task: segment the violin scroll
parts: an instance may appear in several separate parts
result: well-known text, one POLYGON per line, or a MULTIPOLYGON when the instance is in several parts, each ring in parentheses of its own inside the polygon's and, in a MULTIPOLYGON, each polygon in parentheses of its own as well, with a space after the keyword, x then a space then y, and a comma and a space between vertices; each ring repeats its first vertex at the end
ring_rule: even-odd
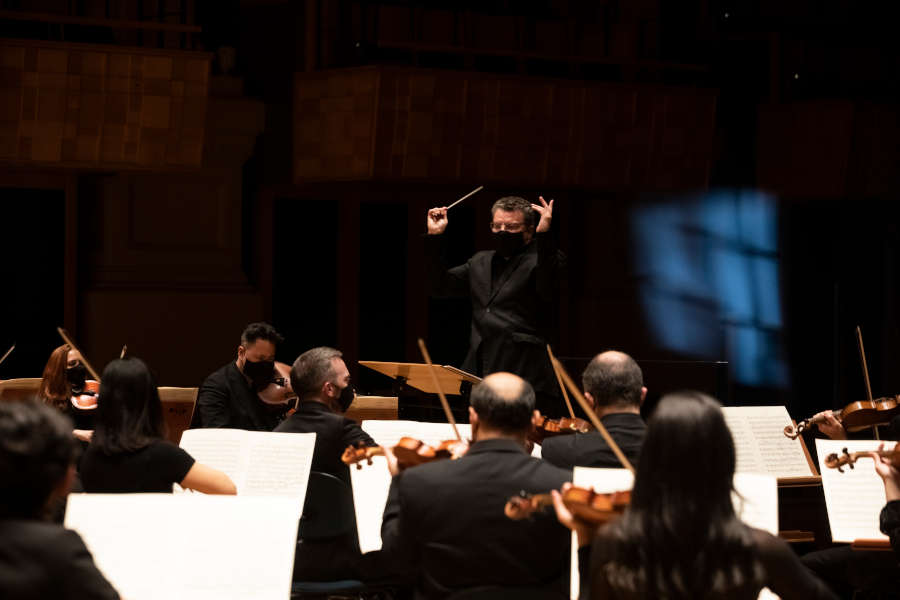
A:
POLYGON ((810 419, 806 419, 801 421, 795 425, 789 425, 784 427, 784 435, 790 439, 794 440, 798 438, 802 432, 809 428, 810 423, 810 419))
POLYGON ((836 468, 839 472, 843 472, 841 466, 846 465, 853 469, 857 457, 849 453, 847 448, 843 448, 843 454, 839 456, 838 454, 834 453, 829 454, 825 459, 825 465, 829 468, 836 468))

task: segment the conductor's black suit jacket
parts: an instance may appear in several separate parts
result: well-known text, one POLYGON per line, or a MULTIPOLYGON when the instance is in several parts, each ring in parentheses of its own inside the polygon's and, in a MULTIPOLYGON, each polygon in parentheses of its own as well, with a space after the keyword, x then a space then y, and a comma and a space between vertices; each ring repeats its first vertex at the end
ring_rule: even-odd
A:
POLYGON ((539 395, 558 396, 558 386, 546 350, 555 330, 561 274, 565 266, 565 257, 556 247, 550 233, 536 233, 532 242, 509 260, 496 282, 492 283, 492 269, 502 265, 494 250, 478 252, 462 265, 448 268, 445 258, 443 235, 425 235, 425 244, 431 294, 438 297, 471 297, 472 319, 469 350, 462 369, 481 376, 500 371, 507 371, 518 375, 530 382, 539 395))
POLYGON ((383 553, 395 567, 401 567, 415 583, 416 599, 445 598, 457 590, 492 585, 553 589, 564 593, 569 561, 569 532, 556 519, 552 511, 537 514, 533 519, 514 521, 504 515, 504 506, 510 497, 521 492, 545 493, 571 480, 571 473, 530 456, 513 440, 493 439, 474 443, 466 455, 458 460, 442 460, 410 468, 393 478, 382 524, 383 553))

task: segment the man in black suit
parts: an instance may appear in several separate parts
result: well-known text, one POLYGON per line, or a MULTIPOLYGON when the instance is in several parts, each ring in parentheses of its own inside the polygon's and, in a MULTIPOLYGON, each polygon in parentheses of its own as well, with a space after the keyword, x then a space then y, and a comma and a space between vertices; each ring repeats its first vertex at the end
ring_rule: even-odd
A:
POLYGON ((191 427, 214 428, 231 428, 258 431, 272 431, 279 423, 283 413, 260 401, 258 392, 268 386, 276 376, 274 363, 276 346, 284 340, 270 324, 261 322, 248 325, 242 333, 236 360, 222 367, 207 377, 199 389, 197 404, 191 427))
POLYGON ((118 600, 118 594, 96 567, 90 553, 77 533, 45 520, 45 516, 64 500, 75 478, 76 441, 72 434, 72 423, 54 409, 39 403, 23 402, 2 402, 0 406, 0 541, 0 596, 5 600, 42 600, 47 598, 81 600, 118 600))
MULTIPOLYGON (((350 382, 350 375, 340 351, 326 347, 316 347, 297 357, 291 369, 291 385, 300 402, 296 411, 276 428, 276 432, 316 433, 316 439, 311 471, 331 474, 345 482, 350 493, 350 477, 348 467, 341 462, 341 455, 348 446, 376 446, 375 442, 352 420, 343 415, 354 399, 354 392, 350 382)), ((351 579, 371 579, 379 575, 376 556, 361 555, 358 542, 355 518, 346 535, 324 541, 299 540, 295 558, 294 581, 311 581, 351 579)), ((341 519, 341 514, 321 514, 320 519, 341 519)))
POLYGON ((440 460, 399 471, 394 457, 386 451, 393 476, 382 525, 383 555, 415 582, 416 598, 445 598, 460 590, 487 586, 518 587, 564 593, 569 553, 569 537, 551 513, 538 513, 531 519, 515 521, 505 517, 504 508, 509 498, 520 493, 545 493, 571 480, 571 473, 530 456, 525 449, 534 411, 535 395, 530 384, 511 373, 497 373, 488 376, 472 390, 469 414, 474 441, 465 456, 457 460, 440 460))
MULTIPOLYGON (((628 354, 614 351, 607 351, 596 356, 589 364, 582 376, 584 396, 593 407, 603 425, 631 463, 636 467, 646 430, 646 426, 640 414, 640 408, 646 396, 647 388, 643 386, 642 370, 628 354)), ((584 434, 578 433, 558 436, 545 439, 541 447, 542 458, 561 468, 570 469, 576 466, 592 467, 621 468, 621 463, 598 431, 594 431, 584 434)))
POLYGON ((556 248, 550 229, 554 201, 533 204, 522 198, 509 196, 499 199, 493 204, 491 228, 494 250, 478 252, 464 264, 451 268, 444 263, 443 234, 448 224, 447 207, 433 208, 428 213, 425 239, 430 291, 437 297, 469 296, 472 303, 472 320, 469 352, 461 368, 480 376, 500 371, 511 372, 527 379, 535 389, 538 407, 542 413, 552 416, 561 414, 562 406, 555 377, 546 350, 547 343, 555 329, 556 303, 565 258, 556 248))

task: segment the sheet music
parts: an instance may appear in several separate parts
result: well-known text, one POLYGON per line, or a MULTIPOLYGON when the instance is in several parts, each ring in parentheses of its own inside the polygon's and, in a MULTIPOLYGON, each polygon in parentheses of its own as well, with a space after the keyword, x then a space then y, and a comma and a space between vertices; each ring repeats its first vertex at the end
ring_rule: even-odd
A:
MULTIPOLYGON (((401 437, 410 437, 420 440, 430 446, 437 446, 441 441, 456 439, 452 427, 449 423, 438 423, 398 420, 366 420, 361 423, 361 428, 373 438, 378 445, 385 446, 395 446, 401 437)), ((471 438, 471 426, 467 424, 457 424, 457 428, 461 437, 465 439, 471 438)))
POLYGON ((290 496, 301 500, 305 498, 315 443, 315 433, 291 433, 259 432, 229 429, 196 429, 184 431, 180 446, 200 462, 229 474, 237 487, 239 495, 271 495, 290 496))
POLYGON ((131 600, 242 600, 246 598, 281 600, 289 597, 300 508, 294 498, 155 494, 70 494, 64 524, 79 533, 92 555, 97 566, 122 596, 131 600))
POLYGON ((859 459, 852 470, 847 466, 842 467, 843 473, 825 466, 824 460, 831 453, 842 455, 844 447, 850 452, 876 450, 881 442, 873 440, 836 440, 816 439, 816 444, 827 510, 833 541, 850 543, 856 539, 888 539, 879 530, 879 514, 886 502, 883 482, 874 469, 872 460, 868 458, 859 459))
POLYGON ((735 471, 769 474, 778 477, 807 477, 814 476, 806 457, 800 439, 792 440, 786 437, 783 432, 784 427, 792 423, 785 406, 762 406, 760 407, 723 407, 723 413, 735 442, 737 463, 735 471))

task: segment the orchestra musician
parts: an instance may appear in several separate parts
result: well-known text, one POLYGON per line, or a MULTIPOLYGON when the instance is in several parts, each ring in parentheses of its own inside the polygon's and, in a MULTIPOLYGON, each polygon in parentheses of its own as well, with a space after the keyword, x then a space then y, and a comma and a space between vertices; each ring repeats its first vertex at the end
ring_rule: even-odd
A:
MULTIPOLYGON (((317 347, 304 352, 294 362, 290 372, 291 386, 299 399, 297 410, 276 428, 275 432, 316 433, 311 470, 331 474, 350 485, 349 469, 341 460, 342 453, 349 446, 376 446, 374 440, 354 421, 343 415, 354 399, 354 391, 350 381, 350 374, 339 350, 327 347, 317 347)), ((311 543, 303 540, 298 544, 294 571, 294 581, 369 579, 359 548, 355 522, 346 537, 331 541, 311 543)))
POLYGON ((120 597, 95 565, 92 557, 78 533, 46 520, 46 516, 54 511, 54 505, 63 502, 75 477, 75 462, 79 447, 72 436, 72 422, 53 409, 36 402, 2 402, 0 406, 0 541, 0 596, 6 600, 43 600, 49 598, 64 600, 111 600, 120 597))
POLYGON ((717 401, 697 391, 664 396, 649 421, 646 436, 637 469, 630 504, 621 517, 595 531, 593 527, 575 518, 562 502, 560 494, 554 490, 554 504, 559 520, 577 533, 583 587, 589 585, 590 600, 667 598, 756 599, 764 585, 783 598, 824 599, 835 597, 822 582, 804 570, 797 556, 784 541, 766 532, 746 526, 734 512, 732 497, 736 458, 733 440, 717 401))
POLYGON ((492 250, 478 252, 462 265, 449 268, 444 257, 444 233, 449 223, 447 207, 433 208, 428 211, 425 247, 430 293, 437 297, 470 297, 472 307, 472 319, 469 351, 461 368, 480 376, 500 371, 512 372, 527 379, 533 386, 537 396, 537 407, 544 415, 561 415, 563 407, 551 365, 547 359, 546 346, 556 328, 552 319, 566 257, 556 249, 550 230, 554 200, 533 204, 523 198, 511 196, 498 199, 491 209, 492 250))
POLYGON ((43 370, 42 379, 38 394, 39 399, 49 405, 53 406, 68 416, 74 423, 73 435, 82 442, 86 443, 90 441, 91 433, 94 427, 94 411, 78 410, 71 401, 73 392, 78 392, 84 389, 87 376, 87 371, 80 352, 67 344, 63 344, 55 349, 51 354, 43 370))
POLYGON ((98 403, 95 432, 80 465, 80 475, 85 491, 92 493, 171 493, 175 482, 184 488, 210 494, 236 494, 236 488, 231 479, 224 473, 195 461, 185 450, 164 439, 164 419, 156 382, 144 362, 134 357, 127 357, 110 362, 102 373, 100 393, 104 401, 98 403))
MULTIPOLYGON (((595 356, 581 375, 585 399, 590 403, 603 425, 631 463, 636 465, 647 427, 639 413, 648 389, 643 386, 642 371, 633 358, 623 352, 607 351, 595 356)), ((576 466, 614 468, 620 468, 620 462, 597 430, 586 433, 550 437, 544 440, 541 447, 541 454, 544 459, 560 468, 571 469, 576 466)))
POLYGON ((275 358, 276 348, 284 339, 268 322, 249 323, 241 335, 236 360, 225 365, 210 375, 200 386, 192 427, 211 428, 231 428, 258 431, 272 431, 279 423, 283 415, 283 410, 275 410, 260 399, 257 394, 271 383, 275 375, 275 358))
POLYGON ((457 460, 438 460, 400 471, 390 449, 384 449, 393 478, 382 524, 383 555, 415 584, 415 598, 445 598, 457 591, 484 586, 518 586, 522 588, 564 592, 564 577, 568 564, 568 534, 550 514, 538 514, 532 520, 514 521, 504 516, 504 507, 509 497, 523 492, 534 493, 559 488, 572 474, 528 455, 525 449, 534 411, 535 395, 531 385, 516 375, 502 372, 489 375, 471 393, 469 415, 474 440, 466 454, 457 460))
MULTIPOLYGON (((889 537, 895 560, 900 556, 900 471, 894 464, 877 453, 869 453, 873 460, 876 473, 882 478, 885 489, 886 503, 880 514, 880 531, 889 537)), ((884 444, 881 444, 879 450, 883 450, 884 444)), ((897 450, 895 445, 895 454, 897 450)))

